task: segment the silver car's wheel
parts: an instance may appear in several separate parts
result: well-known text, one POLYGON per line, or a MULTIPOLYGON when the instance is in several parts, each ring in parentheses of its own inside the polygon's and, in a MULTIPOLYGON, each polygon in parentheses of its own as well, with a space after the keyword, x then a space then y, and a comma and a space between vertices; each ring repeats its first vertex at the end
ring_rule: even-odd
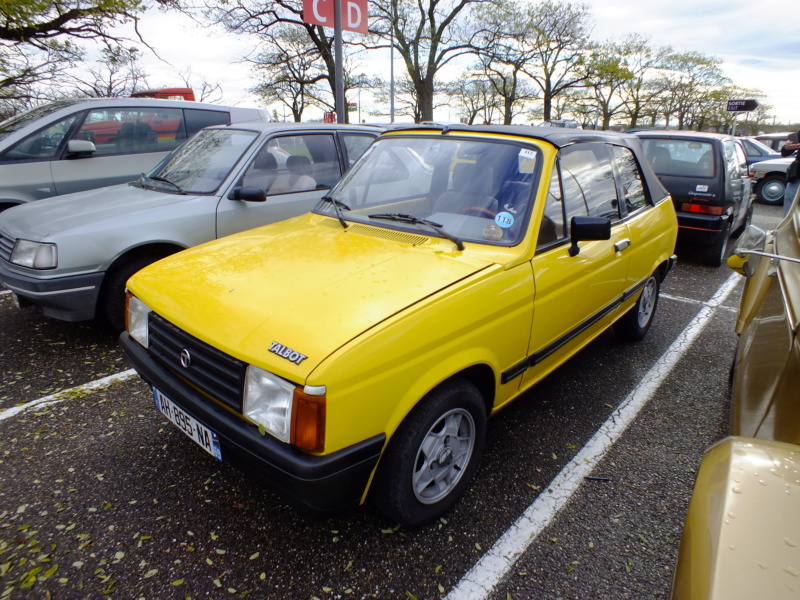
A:
POLYGON ((758 200, 764 204, 773 205, 782 204, 786 186, 786 178, 779 175, 770 175, 757 184, 755 192, 758 200))
POLYGON ((449 494, 457 485, 464 473, 472 456, 475 443, 475 424, 469 411, 459 408, 447 412, 428 430, 417 453, 414 472, 412 476, 412 485, 415 497, 423 504, 434 504, 449 494))

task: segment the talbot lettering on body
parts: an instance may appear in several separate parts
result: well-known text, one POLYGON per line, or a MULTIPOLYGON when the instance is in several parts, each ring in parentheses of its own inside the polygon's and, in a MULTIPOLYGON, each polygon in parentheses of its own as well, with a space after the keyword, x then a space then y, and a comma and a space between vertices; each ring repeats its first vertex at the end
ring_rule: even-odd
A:
POLYGON ((290 348, 288 348, 277 342, 273 341, 270 346, 269 351, 298 365, 307 358, 307 355, 302 354, 295 351, 290 348))

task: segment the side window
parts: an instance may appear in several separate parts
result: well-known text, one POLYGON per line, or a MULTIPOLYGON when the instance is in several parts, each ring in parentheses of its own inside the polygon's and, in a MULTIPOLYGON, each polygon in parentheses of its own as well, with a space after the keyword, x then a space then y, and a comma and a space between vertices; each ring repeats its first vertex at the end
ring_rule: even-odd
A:
POLYGON ((179 145, 179 134, 183 127, 183 117, 181 109, 157 108, 109 108, 91 110, 81 126, 75 133, 72 139, 88 140, 94 143, 96 148, 96 155, 170 151, 179 145))
POLYGON ((740 178, 747 175, 748 169, 745 154, 740 143, 730 140, 725 140, 724 144, 725 148, 726 166, 734 178, 740 178))
POLYGON ((332 187, 342 175, 334 138, 329 134, 307 134, 274 138, 268 142, 267 148, 277 161, 277 176, 266 192, 271 195, 306 191, 332 187))
POLYGON ((565 237, 564 210, 563 194, 558 169, 554 168, 551 178, 545 205, 537 242, 537 250, 543 247, 547 247, 552 243, 565 237))
POLYGON ((230 122, 230 115, 228 111, 192 109, 184 109, 186 131, 185 136, 190 137, 207 126, 226 124, 230 122))
POLYGON ((2 157, 4 161, 28 160, 42 158, 54 158, 58 152, 63 140, 79 115, 72 115, 27 137, 10 148, 2 157))
POLYGON ((375 138, 369 135, 344 133, 339 135, 345 147, 346 159, 346 164, 348 168, 353 165, 358 158, 363 154, 375 138))
POLYGON ((573 144, 562 151, 561 165, 568 219, 572 216, 571 211, 581 211, 589 216, 609 218, 616 221, 620 216, 612 162, 606 145, 599 143, 573 144))
POLYGON ((638 164, 632 151, 628 148, 617 146, 611 146, 612 151, 622 187, 623 196, 628 212, 632 212, 648 205, 648 196, 644 187, 642 174, 638 164))

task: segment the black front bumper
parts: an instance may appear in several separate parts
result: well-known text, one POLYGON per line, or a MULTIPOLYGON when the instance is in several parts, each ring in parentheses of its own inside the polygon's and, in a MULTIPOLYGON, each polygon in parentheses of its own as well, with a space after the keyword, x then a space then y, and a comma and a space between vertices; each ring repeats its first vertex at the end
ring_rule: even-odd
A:
POLYGON ((322 456, 309 455, 268 435, 262 436, 255 426, 216 404, 177 377, 153 358, 139 343, 123 332, 120 337, 120 345, 127 360, 147 383, 155 387, 181 408, 218 435, 224 461, 233 463, 246 473, 258 479, 284 496, 295 505, 312 513, 326 513, 358 505, 385 443, 385 434, 379 435, 334 453, 322 456))
POLYGON ((9 269, 4 261, 0 261, 0 281, 19 298, 20 307, 33 306, 47 316, 66 321, 80 321, 94 318, 97 301, 105 272, 49 279, 39 278, 23 275, 9 269))

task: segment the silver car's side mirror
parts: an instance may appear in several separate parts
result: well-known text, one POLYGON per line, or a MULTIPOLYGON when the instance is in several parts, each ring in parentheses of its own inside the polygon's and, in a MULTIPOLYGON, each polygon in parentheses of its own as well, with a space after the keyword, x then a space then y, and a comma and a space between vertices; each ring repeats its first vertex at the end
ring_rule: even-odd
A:
POLYGON ((90 141, 73 139, 68 141, 67 149, 68 155, 72 155, 74 157, 90 156, 96 152, 96 147, 94 143, 90 141))

